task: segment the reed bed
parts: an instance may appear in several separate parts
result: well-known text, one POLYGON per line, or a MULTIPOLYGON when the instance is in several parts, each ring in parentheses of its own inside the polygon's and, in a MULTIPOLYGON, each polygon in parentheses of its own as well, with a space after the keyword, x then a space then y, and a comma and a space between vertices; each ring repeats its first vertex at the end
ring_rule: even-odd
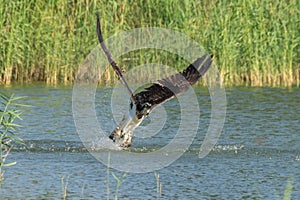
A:
MULTIPOLYGON (((235 1, 225 0, 197 1, 191 0, 179 1, 163 0, 143 1, 121 0, 68 0, 51 0, 47 1, 35 0, 25 0, 19 1, 1 0, 0 5, 0 84, 8 84, 15 82, 27 82, 42 81, 48 84, 72 84, 79 65, 87 55, 98 43, 95 30, 95 13, 100 12, 104 38, 109 37, 119 32, 139 27, 160 27, 172 29, 182 32, 201 44, 206 50, 214 55, 214 60, 218 67, 223 81, 225 85, 274 86, 299 86, 300 82, 300 0, 239 0, 235 1)), ((116 61, 127 70, 136 65, 158 62, 181 69, 185 68, 187 63, 177 57, 164 52, 142 50, 125 55, 116 61)), ((102 79, 102 84, 114 84, 117 80, 112 70, 107 70, 102 79)))

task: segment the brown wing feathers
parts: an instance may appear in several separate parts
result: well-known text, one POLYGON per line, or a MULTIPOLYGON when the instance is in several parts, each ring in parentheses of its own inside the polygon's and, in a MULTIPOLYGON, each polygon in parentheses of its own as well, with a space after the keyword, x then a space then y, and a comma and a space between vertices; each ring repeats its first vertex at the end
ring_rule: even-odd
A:
POLYGON ((204 55, 198 59, 182 72, 179 73, 158 81, 143 91, 139 93, 134 95, 137 102, 141 104, 147 103, 153 106, 160 104, 172 98, 177 95, 182 93, 186 91, 189 87, 197 82, 201 76, 203 76, 210 66, 212 61, 210 56, 204 55))

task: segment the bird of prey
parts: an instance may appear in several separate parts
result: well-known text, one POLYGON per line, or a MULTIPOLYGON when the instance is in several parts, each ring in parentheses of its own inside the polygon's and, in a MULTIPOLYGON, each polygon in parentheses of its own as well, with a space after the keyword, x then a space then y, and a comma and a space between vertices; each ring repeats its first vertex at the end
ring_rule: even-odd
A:
POLYGON ((120 81, 125 87, 130 96, 130 109, 128 113, 124 116, 120 123, 110 135, 109 138, 116 142, 119 146, 123 148, 127 148, 131 146, 132 142, 133 134, 133 130, 140 125, 144 118, 148 116, 154 108, 163 103, 183 93, 188 90, 190 86, 196 83, 206 72, 210 68, 212 61, 212 56, 206 54, 198 58, 183 71, 166 78, 159 80, 151 85, 152 86, 146 88, 142 91, 134 95, 124 78, 120 69, 114 61, 110 52, 107 48, 105 44, 103 39, 101 30, 100 25, 99 15, 97 13, 97 31, 98 39, 102 48, 106 55, 109 62, 117 74, 120 81))

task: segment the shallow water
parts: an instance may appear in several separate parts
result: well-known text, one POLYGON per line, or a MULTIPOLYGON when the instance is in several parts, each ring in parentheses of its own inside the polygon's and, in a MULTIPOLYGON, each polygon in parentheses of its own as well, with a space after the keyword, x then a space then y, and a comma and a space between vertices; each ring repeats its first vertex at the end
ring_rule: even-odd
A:
MULTIPOLYGON (((118 195, 120 199, 278 199, 282 199, 289 178, 293 177, 292 200, 300 196, 300 106, 300 89, 251 88, 241 87, 226 88, 227 102, 227 112, 225 124, 217 144, 207 156, 201 159, 198 157, 200 145, 208 128, 210 120, 210 99, 207 88, 195 88, 200 106, 199 130, 190 147, 180 158, 168 166, 156 171, 160 178, 155 177, 155 172, 141 173, 127 173, 119 188, 118 195), (156 189, 161 183, 161 194, 156 189)), ((1 88, 1 92, 13 92, 20 96, 28 96, 24 103, 32 105, 23 116, 24 120, 20 122, 23 126, 18 132, 19 136, 25 140, 26 146, 17 146, 10 156, 8 161, 17 161, 16 165, 6 168, 5 179, 0 188, 0 199, 61 199, 63 195, 63 188, 66 187, 67 195, 70 199, 106 199, 108 194, 112 200, 115 194, 117 184, 113 174, 120 178, 124 173, 107 167, 90 154, 82 143, 76 130, 72 114, 72 88, 66 87, 22 86, 15 86, 10 88, 1 88)), ((141 154, 156 151, 172 140, 180 123, 178 102, 174 100, 166 103, 164 107, 167 118, 161 132, 148 138, 134 138, 133 145, 129 152, 141 154)), ((111 99, 111 88, 98 88, 96 96, 96 113, 104 131, 108 134, 115 126, 110 105, 111 99)), ((145 120, 144 126, 152 122, 145 120)))

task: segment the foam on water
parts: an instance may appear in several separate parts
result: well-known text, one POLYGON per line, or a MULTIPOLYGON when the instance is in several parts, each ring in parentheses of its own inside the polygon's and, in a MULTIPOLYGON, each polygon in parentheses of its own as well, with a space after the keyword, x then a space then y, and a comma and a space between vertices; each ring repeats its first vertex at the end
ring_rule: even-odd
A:
POLYGON ((119 150, 123 150, 122 149, 118 144, 113 142, 111 139, 107 138, 101 138, 96 141, 92 142, 89 144, 85 143, 85 147, 86 146, 88 145, 88 149, 93 150, 91 151, 111 150, 115 151, 119 150))
MULTIPOLYGON (((152 152, 156 151, 160 149, 156 144, 144 144, 126 149, 121 148, 119 145, 108 138, 101 138, 97 140, 89 142, 82 143, 81 141, 72 141, 50 140, 30 140, 24 141, 26 145, 15 145, 13 149, 15 151, 22 151, 45 152, 86 152, 91 151, 89 152, 110 151, 123 151, 123 150, 136 153, 145 153, 152 152)), ((245 146, 241 144, 218 144, 210 151, 215 152, 233 152, 231 151, 237 152, 245 149, 245 146)), ((199 148, 195 147, 192 147, 187 150, 178 148, 171 150, 173 152, 182 152, 195 153, 199 153, 199 148)))

